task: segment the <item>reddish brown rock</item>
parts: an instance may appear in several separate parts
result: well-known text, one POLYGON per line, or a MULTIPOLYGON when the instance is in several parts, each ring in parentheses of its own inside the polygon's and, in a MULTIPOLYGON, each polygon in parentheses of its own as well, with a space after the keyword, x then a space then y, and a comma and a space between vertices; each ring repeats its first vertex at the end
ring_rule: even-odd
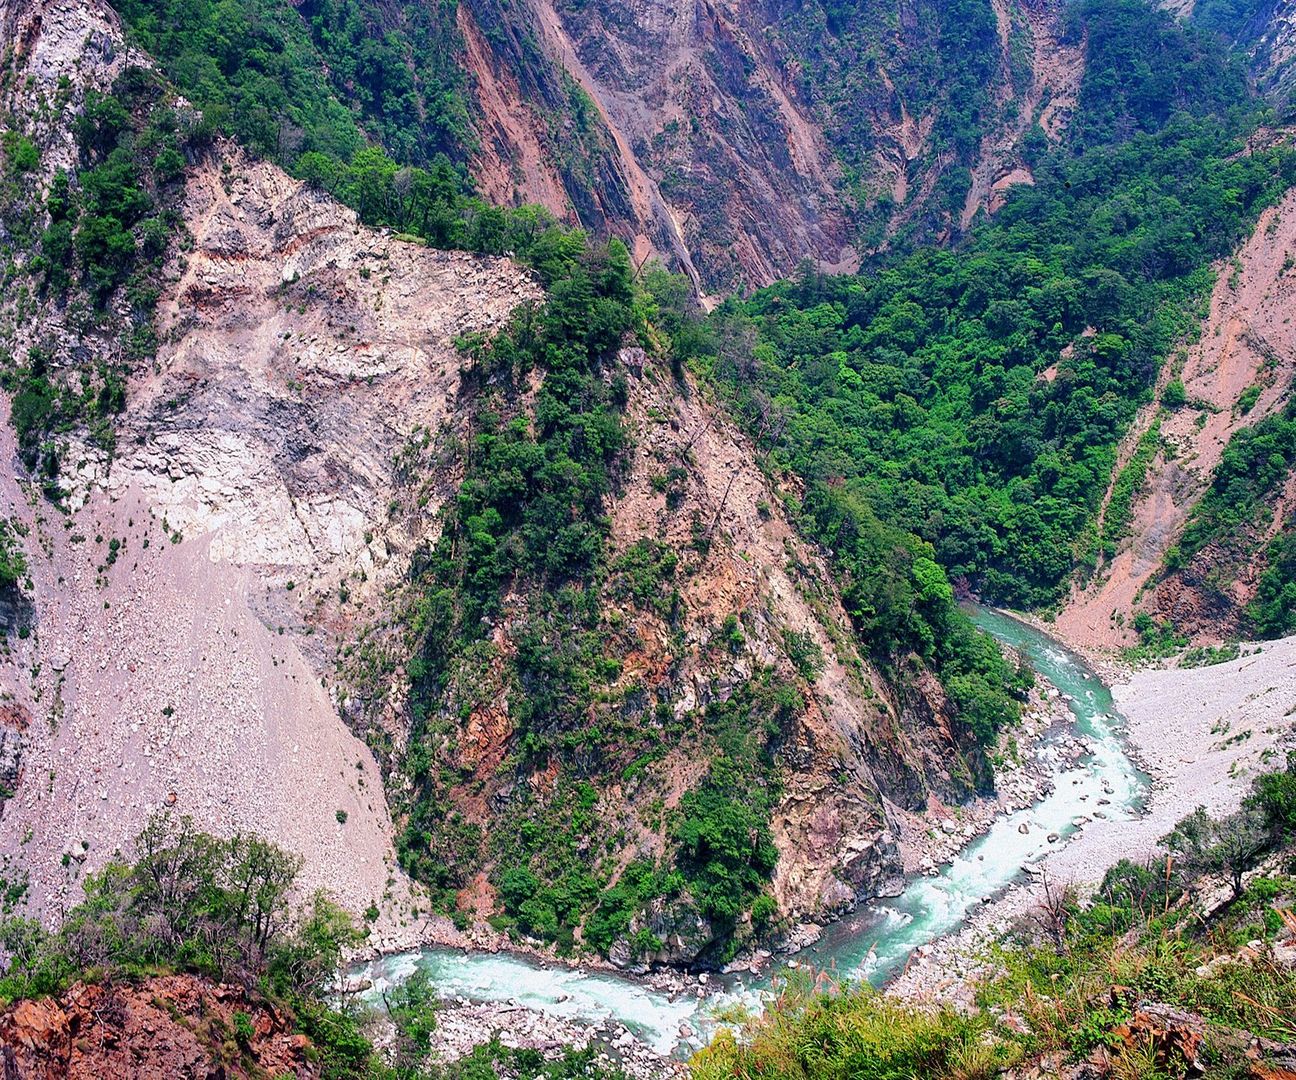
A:
POLYGON ((140 983, 75 984, 56 999, 20 1002, 0 1014, 0 1056, 5 1080, 104 1080, 109 1077, 138 1080, 207 1080, 211 1077, 241 1078, 267 1075, 312 1080, 319 1075, 307 1036, 293 1032, 290 1019, 270 1002, 234 987, 217 984, 192 975, 159 976, 140 983), (246 1014, 254 1034, 245 1046, 235 1038, 235 1013, 246 1014))

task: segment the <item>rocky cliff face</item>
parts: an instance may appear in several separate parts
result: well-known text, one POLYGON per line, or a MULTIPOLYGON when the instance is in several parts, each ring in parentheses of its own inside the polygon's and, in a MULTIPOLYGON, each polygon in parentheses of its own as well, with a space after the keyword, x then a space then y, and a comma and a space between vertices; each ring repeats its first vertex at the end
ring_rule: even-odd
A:
MULTIPOLYGON (((930 795, 956 803, 993 784, 988 767, 967 730, 955 722, 940 686, 930 677, 886 681, 858 650, 851 626, 820 554, 801 541, 787 519, 780 492, 753 465, 757 452, 693 386, 682 394, 660 369, 642 368, 630 410, 636 436, 629 481, 611 506, 614 550, 621 553, 647 538, 662 541, 684 556, 676 578, 682 603, 673 645, 661 620, 619 603, 634 650, 624 679, 643 681, 647 690, 680 711, 703 707, 767 666, 789 680, 798 678, 788 634, 805 635, 824 661, 803 684, 807 707, 781 741, 777 756, 784 789, 771 823, 779 857, 773 888, 781 911, 796 919, 821 919, 899 888, 901 872, 898 830, 890 805, 923 811, 930 795), (673 466, 680 469, 665 492, 652 481, 673 466), (736 617, 742 641, 725 640, 724 622, 736 617), (695 542, 698 521, 706 530, 708 545, 699 553, 695 542)), ((676 803, 701 764, 686 746, 665 758, 641 791, 630 793, 639 815, 656 794, 676 803)))
POLYGON ((281 1011, 241 989, 190 976, 162 976, 138 983, 76 983, 54 999, 24 1000, 0 1013, 0 1056, 5 1076, 33 1080, 74 1080, 108 1076, 135 1077, 141 1080, 173 1080, 180 1077, 226 1077, 287 1076, 308 1080, 321 1074, 308 1037, 294 1033, 281 1011), (240 1041, 235 1037, 237 1016, 250 1028, 251 1036, 240 1041))
POLYGON ((1248 57, 1258 88, 1275 101, 1286 103, 1290 98, 1296 76, 1296 7, 1288 0, 1258 0, 1237 4, 1220 3, 1198 0, 1161 0, 1160 6, 1182 19, 1189 20, 1219 34, 1248 57))
POLYGON ((1260 10, 1242 29, 1236 39, 1246 44, 1261 87, 1268 96, 1280 102, 1289 102, 1296 84, 1296 6, 1286 0, 1276 0, 1270 3, 1262 4, 1260 10))
POLYGON ((847 16, 821 3, 614 4, 532 0, 517 6, 470 0, 459 7, 482 137, 475 173, 495 199, 532 199, 627 238, 640 258, 654 252, 686 269, 706 294, 767 285, 808 258, 825 270, 853 270, 862 255, 902 236, 947 236, 967 228, 980 210, 995 210, 1008 186, 1031 181, 1022 143, 1036 125, 1047 139, 1060 136, 1083 68, 1083 42, 1064 40, 1059 6, 1042 0, 1000 0, 945 6, 905 0, 881 12, 854 7, 847 16))

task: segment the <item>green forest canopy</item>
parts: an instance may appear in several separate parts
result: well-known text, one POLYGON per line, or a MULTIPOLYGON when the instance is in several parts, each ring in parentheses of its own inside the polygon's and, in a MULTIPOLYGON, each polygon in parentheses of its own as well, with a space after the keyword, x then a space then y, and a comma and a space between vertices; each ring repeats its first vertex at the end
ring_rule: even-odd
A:
POLYGON ((821 279, 811 268, 746 300, 732 299, 710 319, 710 339, 689 345, 702 368, 719 383, 780 463, 808 481, 807 508, 849 497, 869 507, 877 518, 931 546, 947 571, 997 602, 1032 608, 1057 601, 1076 564, 1091 566, 1098 550, 1093 518, 1113 470, 1116 444, 1140 403, 1148 399, 1159 365, 1194 323, 1193 306, 1211 280, 1207 267, 1244 237, 1258 214, 1296 178, 1296 164, 1288 147, 1249 150, 1244 141, 1261 112, 1234 63, 1218 59, 1215 43, 1135 0, 1089 0, 1075 10, 1090 28, 1088 64, 1074 126, 1077 137, 1034 160, 1035 186, 1016 189, 1006 206, 959 250, 925 249, 853 277, 821 279), (1179 68, 1149 67, 1147 49, 1186 60, 1179 68))

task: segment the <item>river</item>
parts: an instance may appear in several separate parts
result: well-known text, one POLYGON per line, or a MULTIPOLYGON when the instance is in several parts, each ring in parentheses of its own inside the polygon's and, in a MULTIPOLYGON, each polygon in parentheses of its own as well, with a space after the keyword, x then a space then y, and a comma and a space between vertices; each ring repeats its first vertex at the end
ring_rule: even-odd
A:
MULTIPOLYGON (((873 905, 828 928, 819 942, 796 955, 797 961, 816 969, 831 969, 837 980, 866 979, 879 984, 899 969, 914 950, 958 928, 970 911, 1024 877, 1023 865, 1034 863, 1076 831, 1078 819, 1100 813, 1113 820, 1136 815, 1146 794, 1147 781, 1123 750, 1110 691, 1079 657, 1039 630, 991 609, 968 609, 979 626, 1019 652, 1064 695, 1075 718, 1074 731, 1092 747, 1092 753, 1070 766, 1052 746, 1056 733, 1045 741, 1044 750, 1053 768, 1054 790, 1035 805, 999 819, 936 876, 913 878, 899 897, 873 905)), ((707 1013, 720 1001, 756 1003, 767 980, 723 979, 723 990, 709 998, 670 997, 616 974, 552 966, 515 954, 466 953, 437 947, 380 958, 352 973, 374 981, 374 995, 422 965, 443 995, 481 1001, 508 1001, 565 1018, 587 1021, 618 1020, 661 1053, 680 1052, 680 1024, 707 1031, 707 1013)))

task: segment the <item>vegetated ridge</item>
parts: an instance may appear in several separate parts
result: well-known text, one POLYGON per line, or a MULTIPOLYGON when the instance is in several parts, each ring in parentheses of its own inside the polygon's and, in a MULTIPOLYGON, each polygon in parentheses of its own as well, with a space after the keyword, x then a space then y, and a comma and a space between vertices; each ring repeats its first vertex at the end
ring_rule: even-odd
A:
POLYGON ((263 40, 264 52, 249 52, 232 73, 199 81, 203 49, 218 49, 219 30, 206 4, 206 29, 184 28, 194 9, 125 3, 122 10, 140 40, 197 104, 228 117, 244 138, 301 174, 315 153, 351 158, 361 128, 399 163, 427 166, 439 152, 469 172, 479 191, 497 204, 538 203, 595 234, 621 236, 639 262, 656 253, 711 296, 768 284, 809 256, 828 269, 852 270, 868 252, 910 240, 949 237, 965 230, 979 208, 996 206, 1008 185, 1030 182, 1029 159, 1065 128, 1082 68, 1083 34, 1054 3, 976 0, 936 4, 601 5, 481 0, 415 10, 362 2, 309 2, 294 9, 279 0, 245 0, 239 7, 263 40), (280 103, 283 124, 254 99, 280 103), (311 86, 310 105, 298 104, 303 83, 311 86))
POLYGON ((1220 263, 1206 316, 1193 342, 1175 353, 1162 373, 1153 398, 1124 438, 1124 449, 1102 509, 1103 532, 1113 547, 1090 580, 1080 583, 1058 617, 1058 630, 1069 640, 1091 646, 1138 646, 1141 632, 1134 624, 1139 612, 1173 627, 1177 633, 1208 644, 1256 636, 1279 636, 1290 631, 1278 609, 1291 609, 1279 579, 1284 540, 1291 528, 1293 459, 1284 417, 1292 397, 1290 300, 1292 227, 1296 206, 1290 192, 1278 206, 1265 211, 1253 234, 1232 259, 1220 263), (1273 594, 1257 595, 1266 579, 1273 594))
MULTIPOLYGON (((386 941, 428 932, 414 912, 496 925, 568 949, 579 943, 628 963, 716 963, 751 941, 838 913, 898 885, 901 858, 891 805, 915 811, 990 787, 986 747, 1016 712, 1011 667, 966 625, 936 564, 917 559, 924 615, 937 639, 958 643, 961 699, 950 696, 933 656, 901 652, 885 670, 862 652, 822 558, 790 526, 781 493, 756 468, 752 451, 679 364, 663 326, 687 324, 687 284, 655 269, 639 284, 621 246, 598 247, 529 211, 499 219, 530 264, 429 250, 418 237, 371 231, 324 193, 225 141, 122 38, 112 11, 23 4, 3 9, 17 42, 6 84, 6 219, 19 256, 5 326, 15 452, 32 480, 9 479, 11 580, 12 789, 2 823, 14 881, 29 910, 53 922, 86 877, 160 805, 222 830, 253 826, 305 858, 305 877, 359 913, 382 908, 386 941), (392 855, 394 833, 402 864, 429 893, 412 897, 392 855), (55 105, 79 116, 73 125, 51 122, 55 105)), ((377 173, 355 172, 363 212, 372 182, 401 184, 375 157, 377 173)), ((459 220, 488 245, 481 214, 459 220)))

